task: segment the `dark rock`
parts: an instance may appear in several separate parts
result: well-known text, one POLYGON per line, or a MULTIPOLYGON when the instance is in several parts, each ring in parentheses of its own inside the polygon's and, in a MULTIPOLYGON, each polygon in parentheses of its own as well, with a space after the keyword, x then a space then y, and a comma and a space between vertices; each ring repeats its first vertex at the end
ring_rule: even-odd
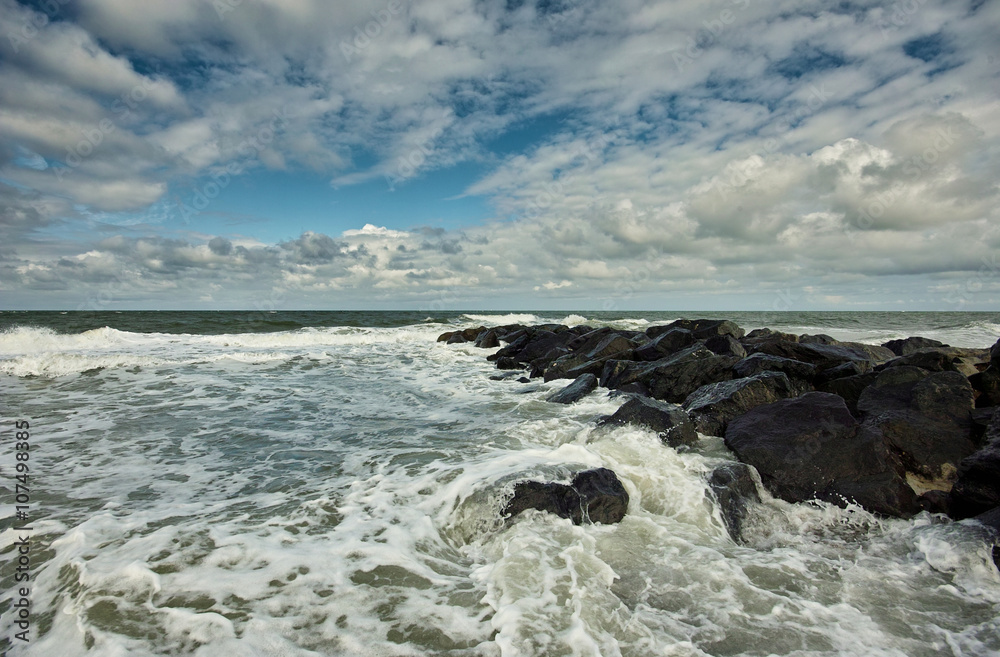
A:
POLYGON ((613 471, 605 468, 599 468, 578 473, 569 485, 556 483, 546 483, 530 481, 515 483, 513 496, 503 510, 504 517, 512 517, 528 509, 536 509, 553 513, 563 518, 568 518, 578 525, 586 522, 610 524, 620 522, 626 514, 629 496, 613 471))
POLYGON ((597 385, 597 377, 593 374, 582 374, 570 384, 564 388, 546 397, 546 401, 563 404, 571 404, 586 396, 596 389, 597 385))
POLYGON ((850 361, 837 366, 820 371, 815 378, 816 385, 820 386, 828 382, 838 379, 852 377, 869 373, 873 371, 873 365, 868 361, 850 361))
POLYGON ((733 357, 716 355, 700 344, 696 344, 658 361, 643 362, 608 360, 601 374, 601 386, 609 388, 619 388, 632 383, 641 383, 649 392, 651 397, 679 404, 692 392, 704 384, 732 379, 732 367, 738 360, 733 357))
POLYGON ((1000 438, 1000 416, 996 416, 1000 407, 986 407, 984 408, 976 408, 971 412, 970 417, 972 428, 971 437, 974 443, 978 446, 994 440, 1000 438), (987 432, 991 434, 987 438, 987 432))
POLYGON ((475 341, 475 346, 481 348, 494 348, 500 346, 499 334, 496 329, 490 329, 480 334, 475 341))
POLYGON ((695 343, 696 339, 688 329, 676 328, 660 334, 635 350, 635 356, 636 360, 651 361, 658 360, 676 352, 695 343))
POLYGON ((840 342, 831 336, 824 334, 800 334, 798 338, 797 342, 805 344, 823 344, 827 345, 836 344, 840 344, 840 342))
POLYGON ((925 349, 898 357, 880 365, 877 369, 881 370, 893 367, 912 366, 935 372, 948 371, 956 371, 967 377, 978 374, 980 370, 978 366, 987 364, 989 357, 989 352, 985 350, 977 350, 942 347, 925 349))
POLYGON ((518 378, 516 382, 524 384, 531 383, 530 379, 522 376, 522 377, 518 378))
POLYGON ((819 499, 838 504, 853 501, 872 512, 890 516, 908 517, 917 511, 915 495, 904 479, 902 470, 878 434, 862 430, 839 396, 820 392, 811 392, 799 397, 757 407, 729 422, 724 440, 742 461, 756 468, 765 487, 776 496, 791 502, 819 499))
POLYGON ((714 353, 720 355, 734 356, 742 359, 747 355, 745 349, 741 343, 732 336, 728 335, 715 336, 708 338, 705 342, 705 346, 714 353))
POLYGON ((508 335, 508 344, 496 352, 487 356, 487 360, 492 361, 498 361, 505 358, 513 359, 513 356, 523 349, 528 343, 530 339, 530 335, 526 329, 523 329, 508 335))
POLYGON ((748 377, 766 371, 784 372, 791 379, 798 379, 804 381, 810 381, 815 377, 817 369, 814 365, 800 361, 771 355, 763 353, 754 353, 741 360, 732 368, 736 377, 748 377))
POLYGON ((809 363, 816 365, 821 371, 854 361, 863 361, 878 364, 892 359, 896 355, 882 347, 857 343, 843 342, 835 344, 805 343, 782 341, 766 341, 758 344, 748 345, 748 353, 764 353, 809 363))
POLYGON ((691 445, 697 443, 698 437, 694 424, 683 408, 675 404, 666 403, 642 396, 636 396, 625 403, 610 417, 600 422, 598 426, 613 426, 632 425, 641 426, 656 432, 662 441, 675 448, 684 445, 691 445))
POLYGON ((992 364, 985 370, 969 377, 970 383, 973 387, 976 393, 976 407, 986 407, 1000 405, 1000 364, 1000 359, 994 358, 992 364))
POLYGON ((437 339, 438 342, 446 342, 450 344, 469 342, 475 341, 477 338, 486 328, 482 326, 479 327, 469 328, 458 331, 446 332, 440 335, 437 339))
POLYGON ((781 341, 788 342, 798 342, 799 336, 792 334, 777 331, 767 328, 761 328, 752 331, 740 340, 745 346, 771 342, 781 341))
POLYGON ((948 346, 939 341, 922 337, 916 336, 903 339, 891 340, 882 344, 882 346, 890 350, 898 356, 905 356, 922 349, 948 346))
POLYGON ((948 492, 937 490, 931 490, 920 495, 917 499, 918 507, 923 511, 927 511, 931 513, 936 513, 950 515, 950 496, 948 492))
POLYGON ((722 436, 729 420, 742 414, 755 407, 798 395, 787 376, 781 372, 762 372, 753 376, 710 384, 700 387, 688 396, 682 406, 695 422, 695 427, 700 433, 718 436, 722 436))
POLYGON ((722 465, 714 469, 708 479, 709 486, 720 509, 721 516, 733 541, 743 542, 743 530, 753 504, 760 504, 761 500, 751 467, 743 463, 734 462, 722 465))
POLYGON ((629 360, 632 355, 633 345, 626 337, 616 333, 599 330, 592 333, 601 333, 579 344, 575 351, 562 355, 552 360, 544 375, 546 381, 561 378, 570 378, 570 372, 574 372, 577 376, 585 371, 599 374, 605 361, 611 358, 617 358, 629 360), (582 366, 587 366, 584 371, 573 371, 582 366))
POLYGON ((654 338, 673 329, 680 328, 690 331, 697 340, 704 340, 715 336, 730 335, 738 340, 744 336, 744 330, 734 323, 728 320, 695 319, 697 320, 680 319, 668 325, 651 327, 646 330, 647 337, 654 338))
POLYGON ((951 492, 951 511, 953 517, 960 519, 977 515, 1000 505, 1000 443, 990 443, 990 444, 962 460, 958 468, 957 478, 951 492))
POLYGON ((836 394, 843 398, 850 412, 857 417, 859 413, 857 405, 862 392, 877 378, 878 374, 873 371, 866 374, 833 379, 816 387, 820 391, 836 394))
POLYGON ((908 472, 933 481, 925 487, 948 489, 959 462, 976 449, 971 437, 971 422, 970 413, 973 408, 973 392, 968 380, 957 372, 928 372, 917 367, 903 366, 884 370, 862 393, 858 402, 858 410, 866 424, 883 435, 887 443, 900 457, 908 472))

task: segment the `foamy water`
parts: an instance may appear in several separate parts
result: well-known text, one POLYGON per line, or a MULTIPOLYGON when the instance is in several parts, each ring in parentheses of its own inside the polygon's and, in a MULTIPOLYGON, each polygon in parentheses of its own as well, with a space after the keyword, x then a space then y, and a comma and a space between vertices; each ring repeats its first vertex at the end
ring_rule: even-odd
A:
MULTIPOLYGON (((730 457, 719 438, 704 437, 697 450, 678 452, 643 430, 596 430, 592 419, 619 406, 602 388, 573 406, 546 403, 543 396, 567 382, 492 381, 486 350, 434 342, 446 325, 431 323, 393 328, 309 328, 275 333, 194 335, 99 329, 67 335, 33 327, 0 334, 0 394, 18 417, 32 420, 33 532, 38 558, 32 590, 34 633, 30 644, 14 644, 12 654, 35 655, 753 655, 994 655, 1000 651, 1000 580, 980 527, 923 514, 910 521, 878 519, 857 508, 785 503, 766 496, 742 546, 731 541, 704 484, 709 471, 730 457), (497 519, 514 482, 527 477, 568 481, 575 470, 600 466, 613 468, 630 494, 629 513, 618 526, 578 525, 533 511, 509 525, 497 519)), ((7 504, 0 550, 9 561, 16 538, 7 504)), ((490 317, 492 324, 566 318, 525 315, 490 317)), ((2 636, 12 636, 8 600, 3 600, 2 636)))

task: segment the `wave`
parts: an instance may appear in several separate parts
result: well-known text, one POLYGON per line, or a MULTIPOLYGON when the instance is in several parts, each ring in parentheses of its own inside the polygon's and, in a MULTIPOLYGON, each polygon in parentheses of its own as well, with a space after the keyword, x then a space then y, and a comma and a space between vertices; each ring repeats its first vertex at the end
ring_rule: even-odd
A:
POLYGON ((524 324, 528 325, 533 324, 540 323, 539 317, 535 314, 523 313, 510 313, 502 315, 482 314, 463 314, 462 318, 475 322, 491 326, 497 326, 509 324, 524 324))

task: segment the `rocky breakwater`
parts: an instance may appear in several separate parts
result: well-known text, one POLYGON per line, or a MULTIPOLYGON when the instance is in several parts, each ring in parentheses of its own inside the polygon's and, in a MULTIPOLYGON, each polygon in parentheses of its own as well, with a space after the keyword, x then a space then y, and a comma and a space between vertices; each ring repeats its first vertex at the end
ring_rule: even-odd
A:
MULTIPOLYGON (((762 328, 749 333, 727 320, 684 319, 640 331, 561 325, 479 327, 443 334, 438 340, 498 349, 487 357, 503 370, 522 370, 530 379, 573 380, 566 388, 549 395, 552 402, 573 403, 599 387, 632 396, 613 417, 599 419, 600 425, 637 424, 654 430, 671 446, 696 450, 698 433, 721 436, 738 460, 755 469, 761 483, 773 496, 792 502, 819 499, 842 505, 853 503, 881 516, 908 517, 924 509, 958 518, 980 517, 986 525, 1000 515, 1000 340, 990 349, 958 349, 920 336, 876 345, 839 341, 827 335, 795 335, 762 328)), ((728 471, 712 476, 710 487, 733 534, 739 533, 734 518, 744 516, 751 486, 745 472, 738 478, 728 471)))

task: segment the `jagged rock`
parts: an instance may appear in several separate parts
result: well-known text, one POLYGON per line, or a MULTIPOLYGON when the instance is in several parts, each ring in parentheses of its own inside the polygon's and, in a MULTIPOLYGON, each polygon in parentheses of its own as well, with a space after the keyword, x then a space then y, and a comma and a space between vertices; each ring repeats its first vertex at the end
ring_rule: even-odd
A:
POLYGON ((722 465, 714 469, 708 479, 709 486, 720 509, 720 514, 733 541, 742 542, 744 525, 749 516, 752 505, 762 503, 757 487, 752 468, 744 463, 734 462, 722 465))
POLYGON ((714 353, 720 355, 734 356, 741 359, 747 356, 746 351, 742 344, 731 335, 727 335, 714 336, 705 340, 705 346, 714 353))
POLYGON ((489 329, 478 335, 475 341, 475 346, 481 348, 492 348, 499 347, 500 345, 499 333, 494 329, 489 329))
POLYGON ((963 460, 958 467, 957 478, 951 492, 951 516, 960 519, 977 515, 1000 505, 1000 443, 995 442, 974 453, 963 460))
POLYGON ((569 385, 554 393, 546 397, 546 401, 563 404, 571 404, 586 396, 596 389, 597 385, 597 377, 593 374, 582 374, 569 385))
POLYGON ((819 391, 836 394, 843 398, 850 412, 855 416, 859 415, 857 405, 862 392, 877 378, 878 374, 874 372, 835 379, 816 386, 819 391))
POLYGON ((697 341, 691 331, 680 328, 676 328, 661 333, 636 349, 635 354, 636 360, 649 361, 658 360, 692 345, 697 341))
POLYGON ((853 501, 873 512, 889 516, 908 517, 917 511, 916 497, 904 478, 902 469, 879 436, 872 432, 863 430, 848 410, 842 398, 829 393, 811 392, 798 398, 788 399, 757 407, 729 422, 725 434, 725 442, 743 462, 756 468, 765 487, 774 495, 791 502, 819 499, 838 504, 853 501))
POLYGON ((800 361, 771 355, 763 353, 754 353, 744 358, 733 367, 733 371, 736 377, 748 377, 766 371, 784 372, 791 379, 798 379, 804 381, 810 381, 815 377, 817 369, 814 365, 800 361))
POLYGON ((761 372, 753 376, 710 384, 700 387, 688 396, 682 406, 694 420, 696 429, 702 434, 721 436, 729 420, 740 415, 757 406, 798 395, 789 378, 782 372, 761 372))
POLYGON ((515 484, 513 496, 507 503, 503 511, 505 517, 512 517, 528 509, 536 509, 553 513, 563 518, 568 518, 578 525, 586 522, 610 524, 620 522, 627 512, 629 495, 613 471, 605 468, 599 468, 578 473, 569 485, 556 483, 546 483, 530 481, 515 484))
POLYGON ((907 471, 936 483, 925 487, 947 489, 961 460, 976 451, 971 436, 971 412, 973 408, 973 392, 968 380, 957 372, 929 372, 916 367, 902 366, 884 370, 862 393, 858 402, 858 410, 865 424, 877 430, 900 458, 907 471))
POLYGON ((797 342, 805 344, 826 344, 824 345, 840 344, 840 342, 831 336, 824 334, 800 334, 798 338, 797 342))
POLYGON ((553 360, 545 370, 544 377, 546 381, 561 378, 571 378, 570 371, 578 376, 585 372, 599 374, 605 361, 611 358, 617 358, 629 360, 633 351, 633 345, 625 336, 612 332, 606 332, 598 330, 602 332, 579 344, 575 351, 561 356, 553 360), (582 371, 573 371, 582 367, 586 368, 582 371))
POLYGON ((891 360, 878 366, 878 371, 893 367, 914 366, 933 372, 950 371, 956 371, 967 377, 980 373, 979 365, 985 366, 989 359, 989 352, 985 350, 962 349, 947 347, 929 348, 907 354, 891 360))
POLYGON ((716 355, 699 343, 657 361, 643 362, 608 360, 601 374, 601 386, 609 388, 620 388, 633 383, 641 383, 652 397, 674 403, 680 403, 692 392, 703 385, 733 378, 731 368, 738 360, 733 357, 716 355))
POLYGON ((697 443, 698 437, 695 427, 689 416, 680 406, 655 400, 644 396, 637 396, 626 402, 611 416, 599 422, 598 426, 613 426, 632 425, 641 426, 656 432, 662 441, 675 448, 684 445, 691 445, 697 443))
POLYGON ((1000 508, 994 508, 994 509, 978 515, 973 519, 992 530, 990 539, 992 543, 992 556, 995 566, 1000 570, 1000 508))
POLYGON ((689 330, 697 340, 705 340, 714 336, 730 335, 738 340, 744 336, 744 330, 733 322, 728 320, 695 319, 697 320, 680 319, 668 325, 651 327, 646 330, 646 335, 651 338, 655 338, 664 333, 677 328, 689 330))
POLYGON ((818 372, 815 378, 816 385, 820 386, 833 380, 861 375, 869 373, 873 371, 873 367, 870 361, 850 361, 835 367, 829 368, 818 372))
POLYGON ((835 344, 805 343, 782 341, 767 341, 747 346, 749 353, 763 353, 814 364, 822 371, 853 361, 864 361, 878 364, 895 358, 895 354, 882 347, 857 343, 843 342, 835 344))
POLYGON ((438 336, 437 341, 452 344, 476 341, 477 337, 487 329, 483 326, 464 329, 457 331, 446 332, 438 336))
POLYGON ((788 342, 798 342, 800 336, 792 334, 777 331, 767 328, 761 328, 752 331, 741 339, 741 343, 748 346, 769 342, 781 341, 788 342))
POLYGON ((898 356, 905 356, 925 348, 942 347, 949 346, 939 341, 917 336, 901 339, 891 340, 882 344, 882 346, 890 350, 898 356))

